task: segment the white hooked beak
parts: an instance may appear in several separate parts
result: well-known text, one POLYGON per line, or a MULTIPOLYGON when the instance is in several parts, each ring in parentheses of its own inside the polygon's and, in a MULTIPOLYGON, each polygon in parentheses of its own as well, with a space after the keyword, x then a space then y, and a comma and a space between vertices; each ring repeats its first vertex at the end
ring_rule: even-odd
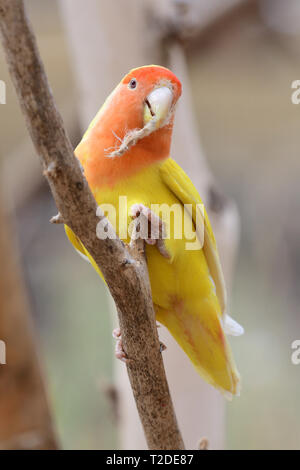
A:
POLYGON ((144 110, 144 124, 146 124, 152 120, 155 120, 155 128, 158 129, 167 123, 170 113, 173 100, 173 94, 171 90, 168 86, 163 86, 153 90, 147 97, 145 101, 144 110))

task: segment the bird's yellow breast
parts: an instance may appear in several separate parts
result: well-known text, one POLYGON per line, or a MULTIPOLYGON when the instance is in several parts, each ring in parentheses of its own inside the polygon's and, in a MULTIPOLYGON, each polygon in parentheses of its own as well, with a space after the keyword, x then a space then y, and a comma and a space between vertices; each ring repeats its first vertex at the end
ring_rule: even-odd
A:
MULTIPOLYGON (((187 244, 193 241, 189 239, 190 233, 185 233, 186 213, 183 204, 193 205, 193 212, 188 217, 195 225, 196 204, 201 204, 201 198, 184 172, 170 158, 161 164, 153 164, 137 174, 125 178, 112 187, 102 185, 98 188, 92 187, 95 198, 115 229, 120 238, 129 243, 130 237, 127 229, 132 221, 130 209, 135 204, 142 204, 151 210, 163 220, 168 237, 164 241, 170 258, 163 257, 156 246, 146 245, 147 258, 152 294, 157 320, 166 326, 173 336, 189 357, 201 375, 209 382, 229 394, 237 394, 239 389, 239 377, 224 332, 221 306, 225 295, 220 295, 222 284, 222 277, 218 269, 219 264, 216 245, 207 215, 204 220, 205 230, 204 248, 191 249, 187 244), (169 218, 167 212, 161 212, 162 204, 165 208, 174 209, 169 218), (178 220, 178 214, 183 217, 178 220), (181 229, 181 236, 177 236, 181 229)), ((97 272, 101 275, 100 270, 73 232, 67 227, 67 234, 77 250, 87 255, 97 272)), ((194 238, 198 239, 198 229, 194 238)))
POLYGON ((117 233, 127 244, 130 240, 128 228, 132 220, 130 209, 135 204, 141 204, 153 210, 164 222, 167 236, 165 242, 166 248, 170 254, 170 259, 164 258, 159 252, 156 247, 147 245, 146 249, 150 279, 154 304, 165 309, 173 308, 174 303, 191 302, 196 298, 215 298, 214 287, 209 274, 206 261, 203 252, 198 243, 198 249, 188 249, 190 243, 195 243, 196 237, 191 219, 185 211, 183 205, 164 183, 160 175, 160 164, 155 164, 141 172, 120 182, 113 187, 102 187, 93 191, 97 202, 104 210, 105 214, 113 225, 117 233))

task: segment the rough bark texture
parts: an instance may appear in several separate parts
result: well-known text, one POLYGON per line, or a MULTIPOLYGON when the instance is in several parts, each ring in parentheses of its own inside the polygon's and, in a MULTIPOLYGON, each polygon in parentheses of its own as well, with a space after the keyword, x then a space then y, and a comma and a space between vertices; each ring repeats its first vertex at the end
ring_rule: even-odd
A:
MULTIPOLYGON (((224 10, 220 2, 159 0, 131 0, 127 2, 120 0, 85 0, 85 2, 75 2, 71 0, 59 0, 70 46, 78 91, 77 99, 78 115, 83 133, 107 96, 130 68, 152 63, 169 66, 183 83, 183 93, 176 111, 175 123, 171 155, 179 163, 192 179, 205 203, 209 212, 220 251, 227 287, 230 285, 238 240, 239 229, 238 216, 234 203, 220 193, 202 149, 193 112, 193 98, 189 82, 189 75, 183 47, 177 42, 177 35, 184 36, 191 22, 202 32, 224 10), (126 41, 124 31, 124 25, 131 25, 126 30, 126 41), (102 70, 107 71, 103 78, 102 70)), ((164 361, 180 427, 187 448, 195 448, 200 438, 205 435, 209 438, 210 448, 222 448, 224 444, 224 400, 220 393, 204 382, 195 371, 189 360, 165 328, 161 327, 159 331, 160 340, 168 346, 164 354, 164 361)), ((145 442, 123 363, 115 362, 119 409, 121 442, 124 449, 145 449, 145 442)), ((239 2, 227 0, 226 8, 239 2)))
POLYGON ((124 348, 131 361, 127 367, 133 392, 149 448, 154 449, 183 449, 183 443, 178 427, 165 375, 158 339, 146 263, 143 251, 136 246, 131 253, 119 239, 98 240, 96 236, 96 227, 100 219, 96 215, 96 203, 74 155, 60 116, 55 106, 37 48, 34 36, 28 24, 24 11, 23 0, 0 0, 0 19, 2 39, 12 77, 31 136, 44 168, 44 173, 49 183, 59 211, 63 220, 82 241, 102 271, 117 306, 124 348))
POLYGON ((0 257, 1 261, 0 280, 0 339, 6 343, 6 365, 0 364, 0 449, 56 449, 57 446, 41 371, 38 360, 36 347, 34 339, 32 322, 25 292, 22 282, 16 247, 13 241, 12 231, 9 220, 3 208, 4 201, 0 199, 0 257))

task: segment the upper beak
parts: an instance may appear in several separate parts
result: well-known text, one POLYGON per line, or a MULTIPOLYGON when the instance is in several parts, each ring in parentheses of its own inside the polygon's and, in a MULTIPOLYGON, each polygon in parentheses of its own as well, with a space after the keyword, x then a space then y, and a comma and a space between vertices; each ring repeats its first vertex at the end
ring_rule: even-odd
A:
POLYGON ((162 86, 153 90, 147 97, 145 101, 144 108, 144 124, 148 123, 150 120, 155 119, 155 125, 156 129, 160 128, 167 122, 171 108, 173 100, 173 94, 170 88, 166 86, 162 86))

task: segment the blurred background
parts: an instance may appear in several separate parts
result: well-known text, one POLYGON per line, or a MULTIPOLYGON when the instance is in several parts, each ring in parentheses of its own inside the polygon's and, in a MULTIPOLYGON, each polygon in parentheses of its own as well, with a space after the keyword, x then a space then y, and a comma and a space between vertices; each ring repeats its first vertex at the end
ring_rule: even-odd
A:
MULTIPOLYGON (((230 340, 242 378, 242 395, 227 404, 191 370, 191 381, 187 380, 175 401, 184 435, 193 411, 185 408, 189 393, 195 394, 191 403, 196 413, 204 400, 206 412, 197 418, 201 425, 193 423, 194 441, 206 434, 214 448, 241 449, 300 449, 300 405, 299 401, 300 367, 291 363, 291 343, 300 337, 299 303, 300 299, 299 142, 300 106, 291 103, 291 83, 299 78, 300 42, 300 5, 297 0, 155 1, 121 1, 88 0, 74 3, 70 0, 26 0, 26 4, 56 102, 75 146, 104 99, 131 67, 154 62, 171 66, 183 81, 183 106, 179 109, 175 140, 188 140, 193 156, 176 148, 175 157, 195 180, 212 213, 231 291, 230 312, 245 328, 245 336, 230 340)), ((48 224, 49 220, 56 212, 55 206, 29 139, 1 48, 0 53, 0 77, 7 85, 6 105, 0 105, 1 204, 9 214, 10 232, 2 236, 13 244, 3 249, 1 269, 3 277, 11 268, 10 257, 3 258, 10 251, 16 259, 14 266, 21 274, 14 288, 26 296, 28 317, 33 319, 41 374, 45 380, 47 417, 61 447, 68 449, 113 449, 143 445, 138 437, 128 441, 129 426, 137 426, 127 400, 125 379, 114 362, 112 333, 112 305, 106 290, 90 266, 76 254, 65 238, 63 227, 48 224)), ((4 319, 7 296, 18 296, 0 283, 0 340, 7 332, 4 319)), ((172 346, 164 354, 172 377, 172 362, 184 353, 172 346)), ((10 357, 7 353, 7 365, 0 366, 0 395, 7 396, 4 368, 9 368, 10 357)), ((0 412, 10 421, 17 406, 16 402, 0 406, 0 412)), ((14 447, 12 432, 7 436, 7 427, 0 432, 3 447, 14 447)), ((176 394, 176 380, 170 377, 171 391, 176 394)), ((30 423, 30 413, 27 407, 26 423, 30 423)), ((193 443, 187 430, 187 441, 193 443)))

